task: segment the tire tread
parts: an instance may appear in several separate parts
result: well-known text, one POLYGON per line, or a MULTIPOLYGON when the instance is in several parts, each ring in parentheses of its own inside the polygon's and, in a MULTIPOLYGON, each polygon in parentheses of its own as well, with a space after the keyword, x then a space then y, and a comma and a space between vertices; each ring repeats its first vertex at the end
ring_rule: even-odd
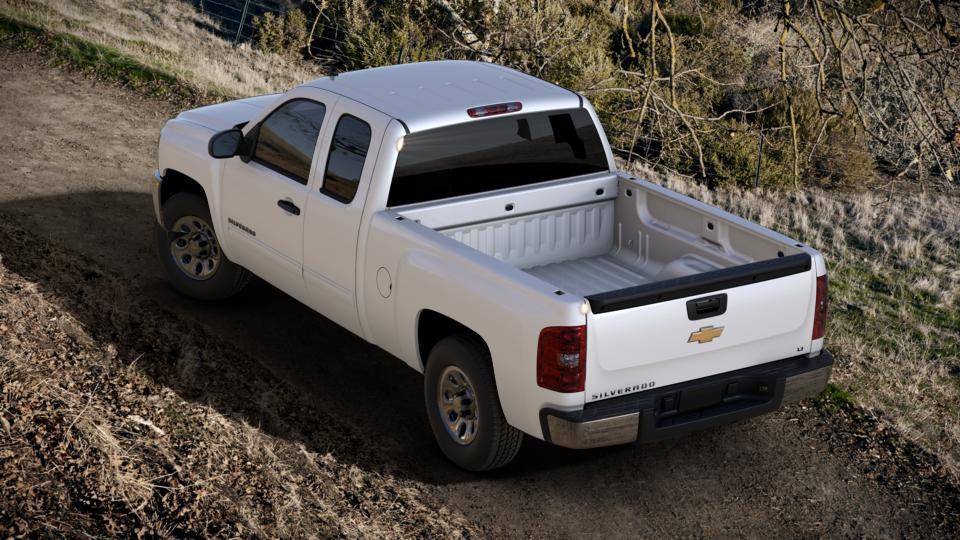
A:
MULTIPOLYGON (((244 268, 234 263, 223 252, 221 265, 216 275, 206 281, 200 282, 192 281, 181 273, 169 260, 169 234, 165 228, 155 224, 155 242, 158 256, 171 285, 182 294, 202 300, 219 300, 231 297, 243 290, 254 275, 244 268)), ((211 219, 207 202, 203 196, 190 192, 182 192, 173 195, 166 201, 161 209, 164 221, 168 225, 174 223, 179 216, 191 214, 205 218, 217 235, 217 231, 211 219)))
MULTIPOLYGON (((490 451, 481 464, 471 467, 460 465, 475 471, 487 471, 505 466, 515 458, 522 444, 523 438, 523 433, 507 423, 501 408, 489 353, 486 346, 479 337, 466 334, 456 334, 443 339, 435 345, 434 350, 454 346, 465 355, 469 354, 470 358, 465 360, 479 367, 484 371, 480 375, 484 380, 474 382, 474 387, 479 386, 492 392, 494 399, 493 404, 495 411, 494 416, 488 424, 492 434, 492 441, 490 451)), ((428 401, 426 406, 431 407, 429 395, 431 382, 426 382, 428 401)), ((435 425, 434 432, 440 432, 435 425)))

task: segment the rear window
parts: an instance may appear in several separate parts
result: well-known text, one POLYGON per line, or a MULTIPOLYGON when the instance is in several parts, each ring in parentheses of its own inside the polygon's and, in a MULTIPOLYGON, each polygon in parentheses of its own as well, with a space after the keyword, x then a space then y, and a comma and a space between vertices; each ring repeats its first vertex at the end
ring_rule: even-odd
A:
POLYGON ((407 135, 397 160, 387 206, 398 206, 544 182, 579 175, 609 170, 601 139, 591 117, 585 109, 571 109, 485 119, 407 135))

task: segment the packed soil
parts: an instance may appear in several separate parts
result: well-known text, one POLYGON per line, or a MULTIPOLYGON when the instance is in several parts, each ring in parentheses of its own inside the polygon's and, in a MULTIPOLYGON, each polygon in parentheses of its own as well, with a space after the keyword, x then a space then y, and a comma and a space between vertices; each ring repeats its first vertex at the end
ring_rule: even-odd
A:
POLYGON ((828 401, 806 402, 760 418, 655 445, 572 452, 528 438, 515 463, 490 475, 470 475, 451 466, 436 449, 423 408, 420 375, 259 280, 235 300, 206 304, 178 297, 162 280, 151 243, 152 211, 147 182, 155 166, 158 131, 174 107, 52 65, 37 54, 0 46, 0 257, 0 432, 0 534, 45 530, 71 534, 278 535, 607 537, 638 536, 959 536, 960 495, 933 456, 906 442, 860 409, 828 401))

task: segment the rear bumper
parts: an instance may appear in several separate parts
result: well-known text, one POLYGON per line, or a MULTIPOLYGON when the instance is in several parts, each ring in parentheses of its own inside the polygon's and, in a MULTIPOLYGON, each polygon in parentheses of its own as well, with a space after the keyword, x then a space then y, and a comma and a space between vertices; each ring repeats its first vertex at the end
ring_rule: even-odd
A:
POLYGON ((539 411, 545 441, 569 448, 592 448, 619 444, 653 442, 707 428, 734 422, 776 410, 784 404, 815 395, 826 386, 833 366, 833 357, 827 350, 814 357, 798 356, 725 373, 588 404, 580 411, 569 412, 546 409, 539 411))

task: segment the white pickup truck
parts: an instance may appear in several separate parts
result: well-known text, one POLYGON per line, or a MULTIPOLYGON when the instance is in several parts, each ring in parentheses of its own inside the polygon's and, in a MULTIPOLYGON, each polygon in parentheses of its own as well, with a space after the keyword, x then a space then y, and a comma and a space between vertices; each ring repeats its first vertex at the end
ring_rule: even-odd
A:
POLYGON ((819 252, 794 240, 616 169, 613 156, 594 109, 581 95, 530 76, 488 63, 445 61, 383 67, 321 78, 282 94, 244 99, 185 111, 162 128, 153 192, 157 222, 155 241, 166 276, 176 289, 192 298, 219 299, 238 293, 254 274, 423 373, 427 415, 442 452, 461 467, 478 471, 504 466, 517 454, 524 433, 568 448, 583 448, 652 441, 773 411, 787 402, 816 394, 826 385, 834 360, 823 347, 827 297, 826 265, 819 252))

